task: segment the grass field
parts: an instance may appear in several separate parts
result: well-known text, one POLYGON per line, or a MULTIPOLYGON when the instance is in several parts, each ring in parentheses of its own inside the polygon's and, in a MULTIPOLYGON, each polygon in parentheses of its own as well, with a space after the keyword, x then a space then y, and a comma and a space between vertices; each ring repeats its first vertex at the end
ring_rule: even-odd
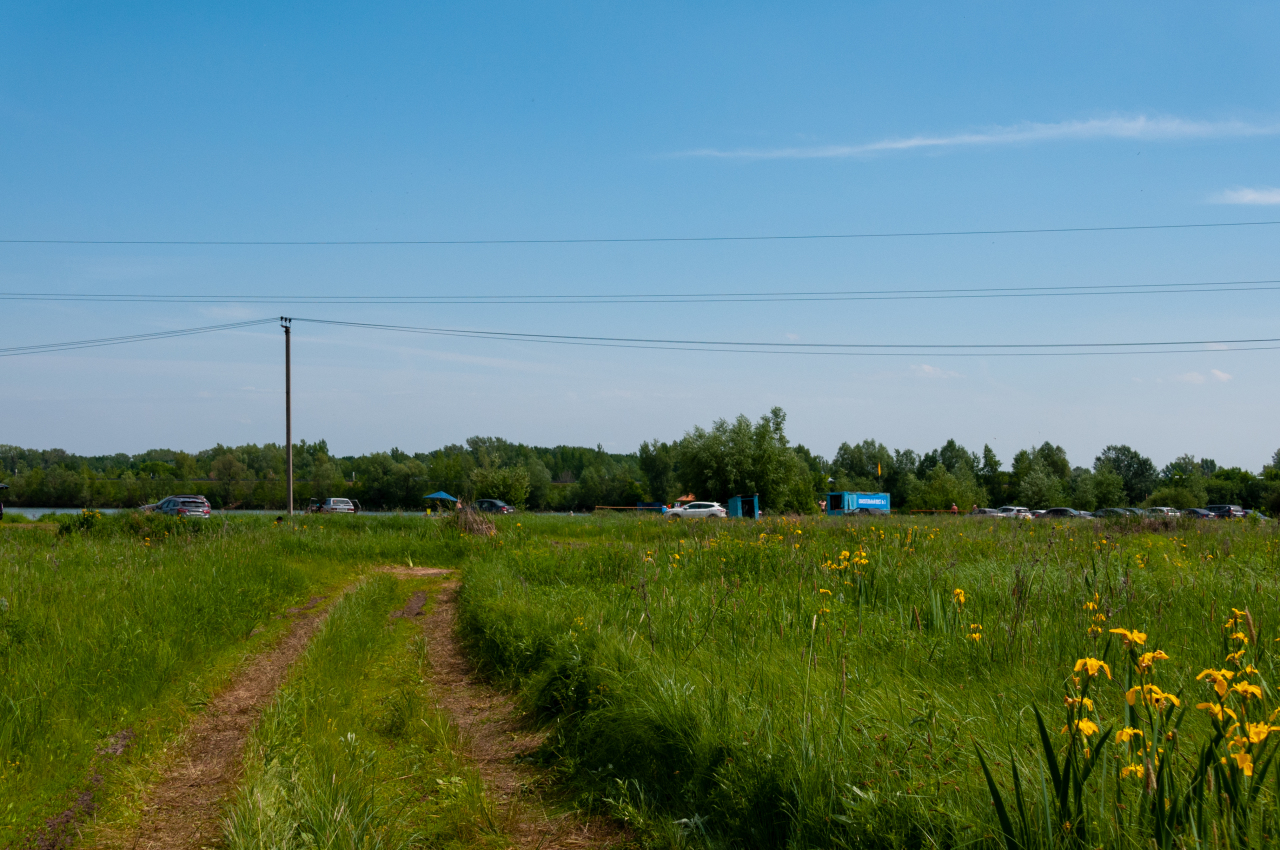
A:
POLYGON ((110 804, 114 791, 111 774, 144 762, 201 707, 247 653, 260 649, 278 633, 276 614, 316 593, 340 588, 368 564, 401 563, 413 557, 447 565, 464 557, 464 543, 415 518, 332 518, 320 522, 300 521, 297 528, 277 527, 270 518, 242 519, 231 525, 194 523, 139 513, 100 517, 88 513, 63 519, 64 533, 6 523, 0 532, 0 847, 13 843, 68 807, 102 775, 108 781, 99 795, 110 804), (130 744, 123 758, 107 758, 102 751, 123 734, 130 744))
POLYGON ((269 708, 251 744, 247 776, 227 816, 226 845, 233 850, 286 850, 309 847, 396 848, 415 846, 502 847, 499 818, 488 803, 480 777, 458 752, 458 741, 448 719, 433 704, 423 673, 425 650, 422 629, 414 619, 387 617, 418 589, 430 589, 439 582, 399 580, 379 574, 339 602, 289 682, 269 708))
POLYGON ((1267 737, 1272 710, 1280 555, 1274 528, 1224 523, 1102 526, 1003 521, 885 519, 675 523, 631 518, 572 525, 561 520, 532 518, 501 523, 502 551, 468 566, 461 607, 463 635, 486 670, 521 690, 528 707, 556 728, 544 756, 577 784, 583 799, 637 825, 661 843, 738 847, 929 846, 1236 846, 1269 842, 1277 829, 1277 775, 1266 771, 1277 737, 1267 737), (976 747, 985 752, 993 780, 985 778, 976 747))
POLYGON ((551 730, 538 756, 581 807, 628 822, 637 840, 655 847, 1227 847, 1268 845, 1277 834, 1280 732, 1272 736, 1280 549, 1275 526, 1228 522, 1115 525, 897 518, 671 522, 649 517, 500 517, 495 538, 471 537, 418 517, 300 519, 293 529, 264 518, 196 523, 127 514, 71 517, 38 528, 6 523, 0 537, 0 846, 14 845, 90 788, 118 824, 150 762, 248 655, 270 643, 282 627, 275 614, 310 597, 358 584, 335 608, 249 742, 246 778, 227 812, 228 846, 497 846, 505 839, 424 678, 422 632, 386 616, 427 579, 400 580, 368 571, 386 563, 460 568, 459 632, 477 664, 551 730), (126 730, 134 736, 122 757, 104 755, 126 730))

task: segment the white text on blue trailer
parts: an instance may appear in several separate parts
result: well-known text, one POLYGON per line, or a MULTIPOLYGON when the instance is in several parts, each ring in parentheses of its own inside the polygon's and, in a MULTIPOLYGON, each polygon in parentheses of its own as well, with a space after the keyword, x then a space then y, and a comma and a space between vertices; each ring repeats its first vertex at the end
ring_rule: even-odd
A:
POLYGON ((828 492, 826 511, 826 515, 846 515, 858 512, 881 512, 886 514, 890 513, 890 497, 888 493, 842 492, 828 492))

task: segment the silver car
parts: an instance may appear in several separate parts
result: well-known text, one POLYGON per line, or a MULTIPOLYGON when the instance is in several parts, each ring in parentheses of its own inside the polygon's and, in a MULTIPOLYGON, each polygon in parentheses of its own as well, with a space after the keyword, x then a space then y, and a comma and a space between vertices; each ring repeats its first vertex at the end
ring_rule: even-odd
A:
POLYGON ((665 515, 671 518, 706 518, 710 517, 719 518, 727 517, 727 510, 717 502, 700 502, 696 501, 669 509, 665 515))
POLYGON ((182 495, 184 496, 170 496, 154 505, 144 507, 144 510, 149 510, 173 516, 193 518, 210 518, 211 510, 209 502, 203 496, 182 495))

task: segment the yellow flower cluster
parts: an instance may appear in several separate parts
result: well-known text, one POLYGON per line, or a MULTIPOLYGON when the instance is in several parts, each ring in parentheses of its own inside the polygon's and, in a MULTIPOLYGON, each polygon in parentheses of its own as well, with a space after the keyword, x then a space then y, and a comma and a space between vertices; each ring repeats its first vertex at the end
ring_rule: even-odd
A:
POLYGON ((1233 616, 1223 624, 1223 630, 1230 633, 1226 639, 1239 647, 1226 654, 1226 662, 1236 668, 1205 669, 1196 678, 1211 687, 1211 700, 1197 704, 1196 708, 1208 714, 1215 728, 1227 740, 1228 754, 1219 759, 1222 765, 1247 777, 1253 777, 1254 764, 1271 732, 1280 731, 1280 726, 1273 725, 1280 709, 1269 712, 1263 688, 1246 680, 1244 676, 1257 674, 1257 669, 1247 660, 1253 640, 1241 629, 1246 627, 1251 635, 1255 631, 1250 612, 1232 608, 1233 616))

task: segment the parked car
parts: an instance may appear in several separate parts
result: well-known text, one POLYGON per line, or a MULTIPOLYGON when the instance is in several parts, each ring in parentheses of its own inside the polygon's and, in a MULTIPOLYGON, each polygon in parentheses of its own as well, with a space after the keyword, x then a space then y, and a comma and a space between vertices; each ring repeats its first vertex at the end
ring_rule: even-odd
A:
POLYGON ((208 518, 211 514, 210 504, 205 497, 193 495, 169 496, 155 504, 143 506, 143 511, 163 513, 167 515, 194 518, 208 518))
POLYGON ((1003 506, 998 509, 997 515, 1002 518, 1023 519, 1030 518, 1031 514, 1027 508, 1016 506, 1003 506))
POLYGON ((1089 516, 1085 513, 1068 507, 1055 507, 1040 512, 1037 518, 1072 519, 1089 516))
POLYGON ((1152 507, 1147 509, 1147 513, 1151 516, 1162 517, 1177 518, 1181 516, 1181 511, 1170 507, 1152 507))
POLYGON ((501 500, 495 499, 478 499, 475 503, 475 508, 482 512, 489 512, 503 514, 514 513, 515 509, 501 500))
POLYGON ((996 517, 1000 516, 999 510, 992 508, 977 508, 969 511, 969 516, 996 517))
POLYGON ((1258 520, 1265 521, 1270 521, 1270 518, 1258 511, 1250 509, 1246 509, 1244 512, 1246 518, 1252 518, 1256 517, 1258 520))
POLYGON ((1199 508, 1191 508, 1183 510, 1183 515, 1187 517, 1202 519, 1212 519, 1216 518, 1213 513, 1205 509, 1199 508))
POLYGON ((1108 518, 1127 518, 1133 515, 1127 509, 1110 507, 1111 508, 1104 508, 1094 511, 1092 515, 1095 518, 1105 519, 1108 518))
POLYGON ((322 502, 312 499, 307 512, 316 513, 358 513, 361 509, 358 501, 337 497, 326 499, 322 502))
POLYGON ((1038 518, 1044 514, 1046 510, 1040 509, 1030 511, 1030 518, 1034 519, 1038 518))
POLYGON ((717 502, 705 502, 695 501, 669 509, 666 514, 667 517, 679 519, 684 518, 722 518, 727 517, 727 510, 717 502))
POLYGON ((1209 505, 1206 509, 1216 517, 1221 518, 1240 518, 1244 516, 1245 512, 1243 508, 1237 505, 1209 505))

